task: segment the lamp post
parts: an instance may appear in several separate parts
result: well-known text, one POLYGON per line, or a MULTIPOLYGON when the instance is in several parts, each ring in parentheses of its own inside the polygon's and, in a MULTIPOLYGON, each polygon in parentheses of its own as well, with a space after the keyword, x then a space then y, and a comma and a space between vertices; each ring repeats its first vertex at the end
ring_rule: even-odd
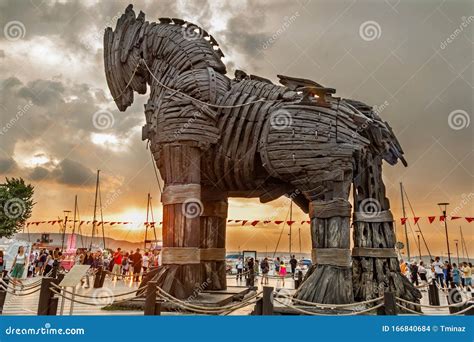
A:
POLYGON ((456 246, 457 259, 458 267, 460 263, 459 255, 458 242, 458 241, 456 238, 454 241, 456 246))
POLYGON ((449 203, 438 203, 438 205, 442 211, 444 220, 445 230, 446 239, 447 247, 448 258, 450 265, 451 263, 451 255, 450 251, 448 233, 447 222, 447 218, 446 214, 447 210, 447 205, 448 207, 449 203))
POLYGON ((65 235, 67 227, 68 214, 72 212, 69 210, 63 210, 65 217, 63 229, 62 238, 61 248, 61 252, 63 252, 65 239, 65 235))

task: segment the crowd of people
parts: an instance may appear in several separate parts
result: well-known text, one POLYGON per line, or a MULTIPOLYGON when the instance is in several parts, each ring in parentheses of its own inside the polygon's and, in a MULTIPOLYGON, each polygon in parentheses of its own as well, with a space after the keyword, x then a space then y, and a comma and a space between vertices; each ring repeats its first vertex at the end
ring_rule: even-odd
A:
MULTIPOLYGON (((245 278, 252 277, 259 273, 261 277, 261 284, 265 285, 269 283, 269 273, 273 268, 273 276, 278 277, 281 281, 281 285, 284 286, 288 274, 287 265, 283 258, 277 257, 271 261, 267 256, 260 260, 256 260, 252 257, 242 258, 240 256, 236 264, 236 280, 240 282, 245 274, 245 278)), ((298 270, 304 267, 301 261, 298 261, 294 255, 292 255, 288 262, 290 269, 291 275, 293 278, 298 270)))
POLYGON ((100 267, 111 272, 115 279, 120 279, 131 278, 136 282, 140 281, 141 277, 145 275, 151 267, 157 267, 160 263, 160 257, 159 250, 145 251, 144 253, 138 248, 134 251, 124 252, 118 247, 115 252, 111 250, 97 251, 91 251, 84 248, 79 248, 73 256, 65 255, 59 248, 49 249, 44 248, 30 251, 32 252, 26 255, 25 247, 21 246, 14 257, 11 265, 7 267, 5 259, 4 252, 0 250, 0 278, 4 277, 8 274, 9 279, 14 284, 22 285, 22 279, 26 270, 26 277, 47 276, 57 277, 58 272, 65 270, 65 264, 69 259, 71 268, 74 265, 89 265, 92 270, 98 269, 100 267))
POLYGON ((469 291, 472 289, 472 263, 464 261, 458 264, 447 261, 442 262, 439 256, 434 258, 428 266, 422 261, 418 262, 414 261, 408 263, 403 260, 400 260, 400 271, 409 278, 413 284, 418 286, 421 281, 422 284, 426 284, 432 279, 441 287, 462 287, 469 291))

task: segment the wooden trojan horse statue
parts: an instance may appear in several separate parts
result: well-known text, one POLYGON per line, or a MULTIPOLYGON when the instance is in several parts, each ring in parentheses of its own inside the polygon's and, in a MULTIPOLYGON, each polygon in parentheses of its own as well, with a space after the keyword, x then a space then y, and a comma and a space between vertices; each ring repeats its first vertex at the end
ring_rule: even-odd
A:
MULTIPOLYGON (((388 125, 368 111, 356 109, 358 102, 332 97, 335 91, 313 81, 279 75, 281 86, 266 79, 237 70, 233 79, 227 77, 222 53, 214 38, 200 27, 180 19, 160 18, 158 23, 148 23, 142 11, 137 17, 130 5, 118 21, 115 30, 107 27, 104 38, 104 55, 107 83, 119 110, 124 111, 132 104, 134 91, 143 94, 150 88, 149 99, 145 107, 146 124, 143 129, 143 139, 150 140, 150 147, 165 184, 162 196, 163 212, 163 245, 162 266, 146 278, 156 280, 161 288, 178 298, 188 298, 198 289, 224 289, 226 285, 225 258, 225 235, 228 197, 258 197, 264 203, 285 195, 291 197, 302 210, 310 215, 314 258, 317 263, 297 294, 299 298, 315 302, 332 303, 348 303, 354 301, 353 287, 358 289, 367 278, 379 285, 380 274, 375 275, 371 267, 358 268, 353 286, 349 235, 351 208, 348 197, 355 176, 361 174, 357 161, 360 154, 370 152, 377 166, 384 159, 393 165, 401 158, 403 153, 388 125)), ((391 279, 400 279, 399 271, 389 256, 380 252, 374 257, 390 264, 391 279)), ((409 284, 397 282, 388 284, 403 296, 409 292, 398 288, 409 284)), ((394 248, 392 239, 386 244, 371 248, 394 248)), ((361 295, 357 292, 356 299, 371 297, 368 292, 361 295)), ((390 223, 385 232, 393 232, 390 223)), ((382 185, 380 177, 374 180, 382 185)))

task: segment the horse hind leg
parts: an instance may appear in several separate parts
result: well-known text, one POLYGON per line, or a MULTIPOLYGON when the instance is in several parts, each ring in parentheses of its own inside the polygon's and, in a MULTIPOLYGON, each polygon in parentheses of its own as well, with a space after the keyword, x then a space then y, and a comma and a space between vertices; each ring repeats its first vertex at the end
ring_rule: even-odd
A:
POLYGON ((310 202, 310 210, 313 264, 296 294, 296 298, 303 300, 317 303, 342 304, 353 302, 352 280, 350 262, 350 223, 351 207, 348 198, 351 181, 351 172, 347 172, 343 181, 328 181, 318 184, 314 191, 302 191, 310 202))

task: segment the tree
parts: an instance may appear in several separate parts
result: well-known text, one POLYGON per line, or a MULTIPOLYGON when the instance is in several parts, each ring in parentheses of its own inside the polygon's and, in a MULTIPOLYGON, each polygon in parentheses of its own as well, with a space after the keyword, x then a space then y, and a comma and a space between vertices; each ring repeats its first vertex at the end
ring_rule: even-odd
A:
POLYGON ((35 203, 33 201, 34 188, 31 184, 26 184, 22 178, 6 178, 6 182, 1 184, 0 185, 0 237, 10 237, 22 229, 26 223, 27 219, 31 217, 32 209, 35 203))

